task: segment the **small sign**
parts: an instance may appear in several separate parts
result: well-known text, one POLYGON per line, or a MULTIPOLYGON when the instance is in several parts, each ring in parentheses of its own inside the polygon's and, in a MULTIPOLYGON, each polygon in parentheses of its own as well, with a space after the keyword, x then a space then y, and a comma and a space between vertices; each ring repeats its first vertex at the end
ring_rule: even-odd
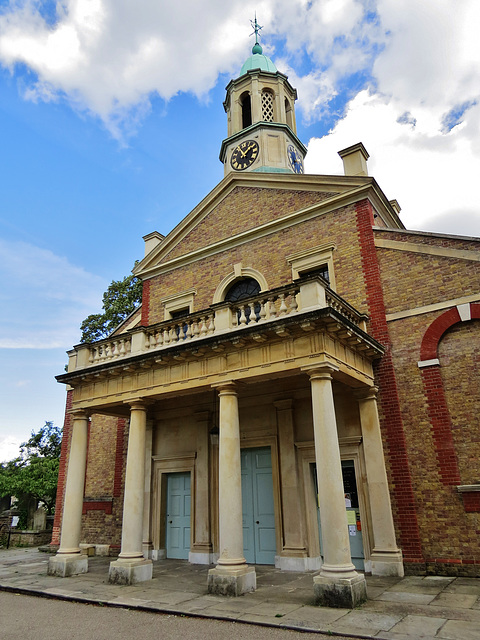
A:
POLYGON ((356 525, 348 525, 349 533, 350 536, 353 537, 357 535, 357 530, 356 525))
POLYGON ((16 527, 18 524, 19 520, 19 516, 13 516, 12 519, 11 527, 16 527))
POLYGON ((351 511, 347 511, 347 521, 348 525, 355 525, 356 527, 356 515, 355 510, 349 510, 351 511))

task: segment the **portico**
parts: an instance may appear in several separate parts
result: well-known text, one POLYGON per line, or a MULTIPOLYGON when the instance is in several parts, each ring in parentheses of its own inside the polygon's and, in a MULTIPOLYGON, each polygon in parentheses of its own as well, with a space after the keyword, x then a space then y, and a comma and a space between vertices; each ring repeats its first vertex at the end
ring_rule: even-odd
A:
MULTIPOLYGON (((273 294, 268 291, 242 303, 241 316, 257 320, 189 339, 184 326, 192 326, 197 316, 185 316, 177 331, 172 321, 150 328, 142 349, 100 364, 81 365, 88 361, 77 348, 71 372, 63 376, 74 388, 74 430, 84 434, 80 444, 72 437, 72 460, 78 459, 77 470, 69 465, 67 489, 77 494, 66 515, 71 523, 81 521, 83 486, 80 477, 85 468, 87 414, 102 413, 129 419, 121 547, 119 558, 111 563, 109 581, 129 584, 152 577, 152 560, 168 556, 166 520, 169 476, 185 472, 190 510, 185 557, 194 562, 217 563, 209 572, 208 588, 211 593, 238 595, 255 589, 255 567, 245 561, 242 520, 242 484, 241 451, 252 447, 268 449, 271 462, 272 509, 275 565, 286 570, 322 570, 313 583, 318 602, 331 605, 332 597, 343 606, 352 606, 366 598, 364 578, 351 563, 341 464, 342 441, 355 439, 358 454, 367 471, 367 484, 362 486, 365 536, 369 566, 374 573, 401 575, 401 555, 396 546, 373 384, 372 362, 383 350, 362 330, 362 317, 336 297, 337 310, 325 305, 325 286, 319 278, 311 278, 297 287, 304 308, 290 301, 292 287, 273 294), (301 506, 314 487, 302 471, 302 453, 310 447, 315 455, 323 551, 321 560, 316 519, 301 506), (165 343, 166 325, 170 336, 184 339, 165 343), (263 319, 258 307, 266 306, 263 319)), ((62 532, 62 545, 51 565, 57 565, 64 553, 77 554, 82 535, 78 525, 62 532)), ((237 305, 226 303, 210 312, 214 328, 217 315, 223 323, 227 317, 238 322, 237 305)), ((91 346, 91 354, 107 353, 107 347, 91 346)))

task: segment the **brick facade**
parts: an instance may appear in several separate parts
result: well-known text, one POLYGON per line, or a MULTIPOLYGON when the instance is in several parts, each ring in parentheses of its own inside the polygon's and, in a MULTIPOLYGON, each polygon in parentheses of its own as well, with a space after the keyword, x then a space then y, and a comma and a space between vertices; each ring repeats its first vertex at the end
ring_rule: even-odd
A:
MULTIPOLYGON (((330 244, 336 293, 368 318, 365 331, 386 350, 373 365, 386 467, 396 533, 407 573, 479 575, 480 491, 457 488, 478 483, 479 436, 480 298, 478 271, 479 241, 388 228, 388 210, 381 219, 375 207, 387 207, 366 178, 355 187, 364 189, 363 194, 336 205, 325 205, 340 193, 338 177, 327 189, 325 177, 293 188, 287 175, 282 185, 260 175, 256 184, 230 187, 196 208, 155 250, 156 259, 145 257, 141 326, 148 327, 165 320, 164 299, 193 290, 193 312, 210 309, 220 283, 243 267, 261 272, 269 290, 292 284, 292 266, 288 256, 330 244), (240 242, 228 240, 248 232, 240 242)), ((181 353, 174 353, 178 368, 171 379, 149 376, 149 367, 164 366, 161 360, 130 373, 141 394, 157 385, 163 386, 148 408, 153 425, 152 460, 157 470, 152 472, 148 508, 152 510, 149 544, 160 550, 164 544, 165 485, 161 473, 199 464, 199 452, 210 466, 199 475, 210 478, 209 514, 204 518, 217 526, 214 434, 217 406, 212 388, 198 388, 195 394, 164 392, 164 388, 179 381, 187 368, 181 353), (196 411, 208 415, 208 436, 201 442, 196 411)), ((129 413, 123 400, 91 415, 83 515, 82 542, 120 546, 129 413)), ((268 377, 268 365, 258 385, 245 385, 241 405, 241 433, 245 441, 277 442, 275 402, 284 397, 292 398, 292 441, 297 459, 298 503, 303 505, 302 543, 313 558, 319 546, 316 516, 306 513, 308 501, 313 496, 308 458, 313 439, 310 389, 307 376, 299 369, 283 382, 280 375, 268 377)), ((335 381, 338 433, 345 451, 362 469, 362 431, 353 387, 366 383, 357 380, 350 388, 341 377, 335 381)), ((58 539, 70 424, 67 413, 54 539, 58 539)), ((222 344, 208 362, 202 349, 188 357, 200 360, 198 379, 205 379, 215 359, 228 358, 222 344)), ((84 385, 121 395, 123 383, 93 376, 84 385)), ((230 360, 238 359, 240 370, 248 371, 249 348, 239 341, 230 360)), ((283 332, 284 344, 272 346, 288 363, 292 348, 288 331, 283 332)), ((364 539, 373 538, 369 522, 368 488, 365 484, 364 539)), ((216 529, 202 545, 215 544, 218 538, 216 529)), ((306 324, 302 341, 314 345, 306 324)), ((344 190, 353 187, 347 179, 344 190)))

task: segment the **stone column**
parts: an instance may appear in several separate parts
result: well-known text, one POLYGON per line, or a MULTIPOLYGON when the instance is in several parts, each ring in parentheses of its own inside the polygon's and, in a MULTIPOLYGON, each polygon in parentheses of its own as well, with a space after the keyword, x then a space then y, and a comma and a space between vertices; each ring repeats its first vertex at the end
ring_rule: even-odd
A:
POLYGON ((109 573, 109 582, 116 584, 132 584, 151 579, 153 567, 152 561, 144 558, 142 546, 144 501, 146 429, 146 406, 142 400, 137 400, 130 403, 131 409, 126 468, 121 550, 117 561, 111 562, 109 573))
POLYGON ((144 491, 143 527, 143 550, 145 558, 152 558, 152 553, 153 547, 151 525, 151 494, 152 458, 153 432, 153 424, 150 419, 146 424, 145 460, 144 491))
POLYGON ((295 448, 293 417, 293 402, 290 398, 274 402, 277 412, 277 424, 279 449, 282 505, 283 543, 281 555, 275 557, 275 566, 283 570, 298 571, 306 571, 311 569, 304 542, 303 516, 300 504, 295 448))
POLYGON ((210 415, 208 411, 194 413, 197 421, 197 436, 195 470, 194 534, 192 548, 189 554, 189 562, 196 564, 213 564, 213 553, 210 532, 210 497, 209 474, 209 419, 210 415))
POLYGON ((372 520, 373 548, 371 557, 372 563, 372 574, 390 576, 404 576, 402 553, 397 546, 386 471, 376 398, 377 389, 373 387, 360 390, 356 394, 358 399, 364 451, 367 481, 372 520))
POLYGON ((64 501, 60 545, 57 554, 49 559, 48 574, 63 577, 84 573, 88 572, 88 561, 87 556, 82 554, 79 546, 80 541, 86 466, 88 426, 88 414, 82 410, 75 410, 71 412, 73 418, 73 422, 64 501))
POLYGON ((256 589, 256 576, 255 569, 247 565, 243 553, 243 537, 240 440, 238 400, 235 384, 231 381, 217 385, 220 400, 219 413, 219 527, 220 555, 217 566, 208 573, 208 591, 215 594, 237 596, 256 589))
POLYGON ((309 370, 311 384, 315 449, 318 485, 318 495, 322 533, 323 563, 320 574, 314 577, 314 590, 317 603, 325 606, 353 608, 367 599, 365 577, 357 573, 351 559, 341 463, 332 386, 332 374, 338 369, 333 365, 326 364, 309 370))

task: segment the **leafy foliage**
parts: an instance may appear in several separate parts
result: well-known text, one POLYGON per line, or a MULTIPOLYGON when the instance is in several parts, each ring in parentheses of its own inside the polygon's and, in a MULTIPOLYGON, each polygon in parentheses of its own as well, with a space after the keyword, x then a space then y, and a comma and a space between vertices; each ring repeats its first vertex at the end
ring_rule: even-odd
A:
POLYGON ((0 496, 13 496, 17 498, 20 510, 33 499, 37 502, 43 502, 48 513, 52 513, 55 505, 62 435, 62 430, 51 422, 47 422, 37 433, 33 432, 28 441, 20 445, 20 456, 10 461, 0 464, 0 496))
POLYGON ((126 277, 121 280, 112 282, 103 296, 103 313, 89 315, 82 323, 80 328, 82 332, 81 338, 81 342, 93 342, 107 337, 135 308, 142 301, 142 281, 132 275, 126 277))

